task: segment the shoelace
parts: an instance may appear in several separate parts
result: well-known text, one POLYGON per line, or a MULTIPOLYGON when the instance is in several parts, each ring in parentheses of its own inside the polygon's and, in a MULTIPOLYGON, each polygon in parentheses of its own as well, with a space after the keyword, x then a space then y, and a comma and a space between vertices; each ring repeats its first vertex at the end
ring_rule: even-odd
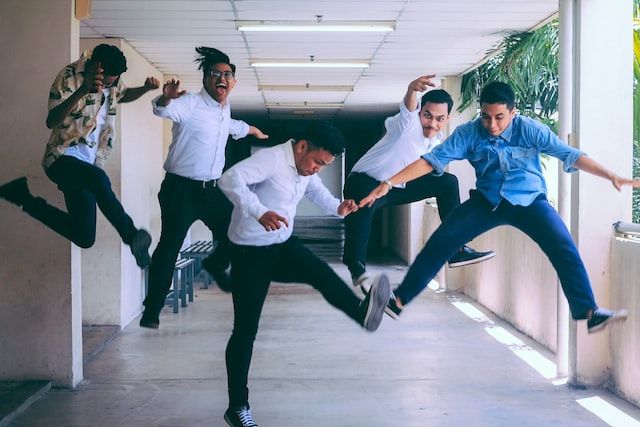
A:
POLYGON ((256 423, 254 422, 250 409, 246 408, 243 408, 243 409, 236 411, 236 413, 238 417, 241 422, 243 427, 258 427, 256 423))

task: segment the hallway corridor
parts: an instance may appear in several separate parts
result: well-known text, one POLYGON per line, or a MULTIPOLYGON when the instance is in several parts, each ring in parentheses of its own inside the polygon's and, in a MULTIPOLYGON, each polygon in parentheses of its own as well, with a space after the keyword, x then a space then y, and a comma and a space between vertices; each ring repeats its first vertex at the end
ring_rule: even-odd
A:
MULTIPOLYGON (((468 300, 458 295, 430 291, 405 310, 399 322, 386 318, 377 333, 365 333, 306 286, 275 284, 270 290, 256 343, 250 376, 251 402, 256 422, 266 427, 520 426, 603 426, 607 424, 579 404, 576 400, 599 396, 639 420, 640 411, 604 390, 579 390, 552 383, 511 351, 534 348, 551 361, 553 356, 490 315, 486 318, 472 310, 468 300), (522 344, 506 346, 485 332, 485 327, 500 327, 522 340, 522 344), (465 309, 475 320, 462 313, 456 306, 465 309)), ((224 351, 231 329, 232 309, 230 296, 213 289, 197 290, 196 302, 178 314, 163 310, 159 331, 144 330, 132 323, 85 366, 85 380, 75 391, 54 389, 11 424, 16 427, 49 426, 133 427, 164 426, 224 426, 222 415, 226 407, 226 382, 224 351)), ((405 268, 389 269, 393 284, 398 283, 405 268)), ((346 268, 333 264, 343 277, 347 275, 346 268)))

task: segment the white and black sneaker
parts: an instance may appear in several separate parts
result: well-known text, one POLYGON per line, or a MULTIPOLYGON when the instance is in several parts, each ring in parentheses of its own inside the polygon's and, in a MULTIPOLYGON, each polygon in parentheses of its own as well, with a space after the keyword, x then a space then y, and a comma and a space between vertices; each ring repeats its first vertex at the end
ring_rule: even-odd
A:
POLYGON ((389 280, 386 274, 382 273, 374 278, 373 283, 370 290, 367 294, 364 300, 360 303, 360 307, 362 318, 361 323, 363 327, 369 331, 375 331, 379 326, 382 320, 384 310, 387 305, 391 293, 389 280))
POLYGON ((249 405, 233 408, 229 408, 225 411, 224 418, 228 425, 232 427, 259 427, 255 422, 252 417, 251 411, 249 405))
POLYGON ((591 315, 587 321, 588 333, 592 333, 597 332, 603 330, 607 326, 614 323, 621 322, 625 321, 628 316, 627 310, 623 309, 616 311, 615 312, 607 309, 601 308, 596 308, 591 315))
POLYGON ((477 263, 487 260, 494 257, 495 253, 493 251, 489 251, 483 252, 477 251, 467 246, 463 246, 460 250, 449 259, 448 264, 449 268, 454 268, 477 263))

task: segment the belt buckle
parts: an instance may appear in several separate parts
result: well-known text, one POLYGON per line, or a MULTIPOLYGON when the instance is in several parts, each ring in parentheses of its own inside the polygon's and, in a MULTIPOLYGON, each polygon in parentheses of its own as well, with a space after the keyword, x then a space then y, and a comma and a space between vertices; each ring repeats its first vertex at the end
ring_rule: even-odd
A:
POLYGON ((203 181, 202 182, 202 188, 204 189, 211 188, 215 188, 217 184, 217 180, 213 179, 215 180, 203 181))

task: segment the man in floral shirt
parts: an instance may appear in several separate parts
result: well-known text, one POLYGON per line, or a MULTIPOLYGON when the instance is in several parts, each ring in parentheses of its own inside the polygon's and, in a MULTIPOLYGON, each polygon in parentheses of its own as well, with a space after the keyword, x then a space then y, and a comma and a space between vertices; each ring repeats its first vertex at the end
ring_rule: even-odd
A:
POLYGON ((26 177, 21 177, 0 187, 0 197, 22 207, 24 211, 56 232, 83 248, 91 247, 95 243, 96 223, 96 204, 118 232, 125 243, 129 245, 138 265, 143 268, 150 264, 148 249, 152 239, 145 230, 137 229, 113 192, 110 181, 102 168, 113 148, 116 108, 117 103, 134 101, 148 91, 159 88, 159 80, 149 76, 142 87, 126 88, 119 76, 127 70, 126 59, 117 47, 101 43, 91 51, 84 52, 79 60, 67 66, 58 74, 51 87, 48 104, 49 111, 46 121, 47 127, 52 129, 42 163, 47 175, 63 193, 67 208, 66 212, 48 204, 46 200, 30 195, 26 177))

